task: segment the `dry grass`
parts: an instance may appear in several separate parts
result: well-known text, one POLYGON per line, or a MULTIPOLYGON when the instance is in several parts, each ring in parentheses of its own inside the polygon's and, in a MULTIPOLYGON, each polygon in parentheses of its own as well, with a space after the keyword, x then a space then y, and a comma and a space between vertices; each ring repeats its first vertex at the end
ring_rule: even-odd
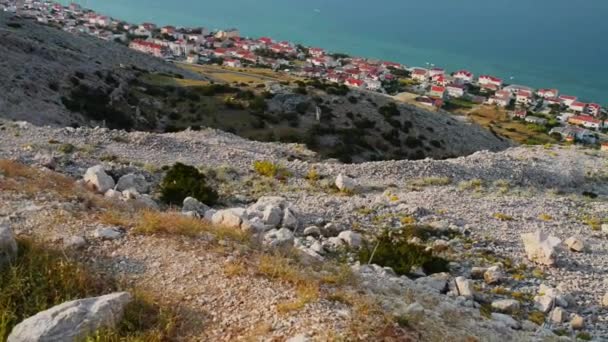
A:
POLYGON ((203 233, 210 233, 219 239, 225 239, 242 242, 250 241, 250 235, 238 229, 216 226, 199 219, 185 216, 177 212, 161 212, 150 210, 142 210, 135 220, 134 231, 141 234, 157 234, 180 235, 193 237, 201 235, 203 233))
POLYGON ((77 200, 85 204, 86 208, 111 208, 116 205, 108 200, 91 192, 84 188, 77 185, 73 179, 52 171, 43 169, 38 169, 8 160, 0 160, 0 173, 7 178, 0 180, 0 190, 18 192, 26 195, 30 198, 34 198, 38 196, 43 192, 51 193, 56 196, 64 200, 77 200))
POLYGON ((225 275, 229 277, 236 277, 245 275, 247 272, 247 268, 244 262, 238 261, 231 261, 233 262, 226 263, 224 266, 223 270, 225 275))
POLYGON ((513 219, 513 217, 502 213, 495 213, 494 215, 493 213, 493 218, 504 222, 505 221, 512 221, 513 219))
POLYGON ((459 185, 459 189, 464 191, 465 190, 479 191, 484 188, 484 184, 483 180, 479 179, 472 179, 472 180, 460 182, 459 185))
POLYGON ((417 187, 438 186, 444 186, 448 185, 452 183, 452 179, 448 177, 429 177, 425 178, 420 178, 412 180, 408 183, 409 185, 417 187))
POLYGON ((277 311, 282 314, 286 314, 293 311, 297 311, 305 307, 305 305, 316 301, 319 299, 319 292, 320 290, 318 285, 313 283, 307 284, 301 284, 296 287, 296 300, 280 303, 277 306, 277 311))

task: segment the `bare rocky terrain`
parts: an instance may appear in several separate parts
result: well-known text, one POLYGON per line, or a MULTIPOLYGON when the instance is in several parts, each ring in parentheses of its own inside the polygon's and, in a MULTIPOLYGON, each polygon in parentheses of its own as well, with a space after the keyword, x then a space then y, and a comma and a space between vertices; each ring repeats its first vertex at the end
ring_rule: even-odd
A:
MULTIPOLYGON (((253 142, 219 131, 208 129, 165 134, 116 131, 106 129, 37 127, 26 123, 3 122, 0 133, 0 158, 43 169, 49 168, 80 182, 88 168, 101 164, 114 181, 131 172, 146 180, 141 194, 133 189, 105 193, 118 209, 96 209, 94 202, 63 198, 47 190, 33 191, 25 183, 22 189, 2 186, 0 215, 8 219, 17 236, 39 239, 56 248, 69 250, 74 237, 83 237, 83 249, 70 253, 105 274, 121 278, 136 287, 146 289, 186 314, 178 339, 238 340, 252 337, 284 340, 296 336, 305 340, 382 340, 390 336, 404 340, 438 341, 448 336, 457 341, 540 341, 608 338, 606 284, 608 223, 606 152, 570 147, 519 147, 500 152, 482 152, 451 160, 388 161, 348 165, 334 162, 317 162, 315 154, 301 145, 253 142), (284 302, 303 297, 300 288, 287 281, 266 276, 259 270, 269 255, 250 254, 247 245, 207 234, 194 237, 175 235, 140 235, 134 226, 118 219, 108 220, 108 214, 132 206, 151 206, 162 212, 174 210, 160 203, 156 189, 164 174, 162 167, 178 162, 199 167, 219 194, 219 202, 211 207, 189 203, 183 208, 185 217, 195 217, 257 237, 267 251, 290 246, 312 263, 349 265, 356 283, 322 286, 320 294, 297 309, 285 311, 284 302), (422 246, 450 263, 446 272, 430 274, 417 267, 403 276, 388 268, 362 262, 357 251, 386 231, 395 232, 417 226, 424 234, 409 237, 410 244, 422 246), (346 299, 351 290, 379 305, 379 311, 365 311, 369 321, 362 321, 361 304, 346 299), (281 169, 281 177, 267 177, 254 170, 254 162, 266 160, 281 169), (540 232, 560 240, 554 245, 542 236, 534 245, 526 246, 521 234, 540 232), (391 330, 372 326, 392 316, 391 330), (94 208, 84 216, 85 206, 94 208)), ((0 183, 20 181, 4 171, 0 183)))

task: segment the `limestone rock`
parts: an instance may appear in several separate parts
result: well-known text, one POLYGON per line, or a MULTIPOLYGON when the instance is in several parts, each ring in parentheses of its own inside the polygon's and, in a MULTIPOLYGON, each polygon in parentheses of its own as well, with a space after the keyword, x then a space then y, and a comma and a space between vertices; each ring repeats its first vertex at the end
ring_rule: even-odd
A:
POLYGON ((307 335, 303 334, 299 334, 299 335, 294 336, 286 340, 286 342, 310 342, 311 340, 307 335))
POLYGON ((338 238, 345 242, 347 245, 353 248, 358 248, 361 246, 362 242, 362 238, 360 234, 349 230, 348 231, 344 231, 339 234, 338 238))
POLYGON ((534 299, 536 308, 544 313, 545 313, 549 312, 554 305, 555 303, 555 299, 550 296, 546 295, 541 295, 543 296, 536 296, 534 299))
POLYGON ((123 191, 122 192, 122 197, 126 200, 134 200, 139 198, 140 197, 140 193, 135 189, 134 188, 130 188, 123 191))
POLYGON ((296 216, 291 209, 288 208, 284 210, 284 213, 282 221, 282 225, 285 229, 286 228, 293 230, 296 230, 298 227, 298 220, 296 216))
POLYGON ((58 305, 26 319, 14 327, 8 338, 7 342, 39 342, 70 341, 83 340, 89 334, 101 328, 112 328, 121 320, 125 307, 132 299, 131 294, 124 292, 97 297, 75 300, 58 305))
POLYGON ((505 275, 500 266, 493 266, 489 268, 484 272, 484 279, 487 284, 495 284, 500 283, 503 279, 505 275))
POLYGON ((566 319, 566 314, 567 314, 565 310, 559 307, 556 307, 550 314, 550 318, 552 322, 557 323, 561 323, 565 321, 566 319))
POLYGON ((465 278, 461 276, 457 277, 456 277, 454 281, 459 295, 464 297, 467 298, 472 298, 474 294, 473 285, 473 281, 465 278))
POLYGON ((339 174, 335 182, 336 187, 341 191, 346 192, 351 192, 355 191, 357 186, 355 180, 349 177, 342 174, 339 174))
POLYGON ((494 310, 505 313, 511 313, 520 309, 520 304, 517 300, 511 299, 503 299, 501 300, 492 301, 491 306, 494 310))
POLYGON ((210 209, 209 207, 196 199, 192 197, 188 197, 184 199, 182 207, 182 212, 191 212, 189 211, 196 212, 200 217, 204 217, 206 212, 210 209))
POLYGON ((483 279, 484 277, 484 275, 487 270, 487 268, 483 267, 472 267, 471 272, 471 277, 474 279, 483 279))
POLYGON ((270 231, 265 234, 263 240, 265 245, 273 248, 286 247, 292 246, 294 241, 294 236, 290 229, 282 228, 278 230, 274 229, 270 231))
POLYGON ((122 197, 122 193, 113 189, 110 189, 105 192, 104 197, 114 199, 119 199, 122 197))
POLYGON ((8 223, 4 223, 0 220, 0 267, 12 261, 17 255, 18 250, 18 246, 13 232, 11 228, 8 223))
POLYGON ((449 273, 437 273, 426 277, 422 277, 415 280, 415 283, 425 288, 434 292, 441 293, 445 291, 448 281, 450 277, 449 273))
POLYGON ((140 175, 131 173, 123 176, 119 179, 116 185, 116 190, 121 192, 128 189, 135 189, 139 193, 148 193, 150 186, 143 175, 140 175))
POLYGON ((602 301, 602 306, 607 307, 608 307, 608 293, 607 293, 603 296, 602 301))
POLYGON ((569 237, 571 238, 566 239, 564 243, 571 251, 579 252, 583 252, 585 248, 585 246, 582 240, 578 238, 574 237, 569 237))
POLYGON ((93 187, 97 191, 100 193, 104 193, 110 189, 114 188, 115 184, 114 180, 106 172, 102 165, 98 165, 87 169, 87 170, 83 178, 86 184, 93 187))
POLYGON ((583 317, 577 314, 575 314, 572 318, 570 324, 573 330, 580 330, 584 329, 585 325, 585 321, 583 317))
POLYGON ((282 219, 283 211, 280 206, 271 204, 266 206, 263 213, 262 219, 264 223, 264 224, 276 227, 280 224, 282 219))
POLYGON ((311 226, 304 229, 303 234, 305 236, 312 236, 317 237, 321 235, 321 231, 319 227, 315 226, 311 226))
POLYGON ((237 208, 232 209, 218 210, 212 217, 212 223, 217 225, 221 225, 230 228, 240 228, 240 226, 243 221, 244 212, 237 208))
POLYGON ((541 264, 551 266, 555 264, 556 252, 556 247, 561 244, 561 239, 551 236, 550 236, 545 233, 540 231, 535 231, 537 232, 524 234, 521 235, 527 256, 532 261, 541 264))
POLYGON ((106 240, 113 240, 121 238, 123 236, 123 232, 120 230, 116 228, 112 227, 108 228, 109 227, 100 227, 94 231, 93 236, 99 239, 106 240))

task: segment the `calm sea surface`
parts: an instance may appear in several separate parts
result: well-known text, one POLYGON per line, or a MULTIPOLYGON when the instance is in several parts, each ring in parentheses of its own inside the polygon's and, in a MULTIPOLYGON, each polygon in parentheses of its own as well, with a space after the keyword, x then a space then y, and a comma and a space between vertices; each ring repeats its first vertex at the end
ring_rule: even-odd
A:
POLYGON ((584 100, 608 105, 608 0, 325 0, 224 0, 220 1, 194 0, 83 0, 78 2, 99 12, 132 22, 151 21, 161 25, 190 26, 204 26, 212 29, 217 28, 238 27, 244 36, 265 36, 323 47, 332 51, 401 62, 410 66, 425 66, 428 62, 452 71, 465 67, 476 74, 487 73, 502 77, 510 82, 538 87, 558 87, 561 92, 578 96, 584 100))

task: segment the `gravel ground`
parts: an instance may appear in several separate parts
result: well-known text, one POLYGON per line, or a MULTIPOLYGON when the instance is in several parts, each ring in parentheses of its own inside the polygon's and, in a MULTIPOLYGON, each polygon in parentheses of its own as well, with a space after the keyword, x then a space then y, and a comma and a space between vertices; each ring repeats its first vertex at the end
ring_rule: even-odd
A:
MULTIPOLYGON (((382 270, 362 270, 361 275, 366 291, 384 299, 391 310, 403 310, 414 301, 424 307, 423 318, 411 323, 420 340, 437 340, 433 332, 444 332, 463 342, 469 336, 478 336, 482 341, 529 340, 553 340, 549 330, 563 330, 572 337, 579 332, 570 329, 570 315, 578 314, 584 318, 584 330, 598 340, 608 339, 607 308, 602 306, 602 298, 608 291, 607 229, 601 230, 608 217, 607 153, 575 147, 517 147, 499 153, 479 152, 470 156, 448 160, 390 161, 348 165, 319 161, 313 153, 298 145, 251 142, 227 133, 211 130, 170 134, 130 133, 100 129, 54 129, 18 123, 4 123, 0 135, 0 158, 18 160, 28 164, 35 163, 36 155, 53 154, 58 158, 57 170, 78 178, 90 167, 104 160, 108 168, 137 170, 153 181, 159 178, 156 169, 178 161, 213 169, 230 168, 235 174, 232 184, 222 192, 225 205, 246 207, 260 196, 247 181, 255 177, 251 165, 255 160, 271 160, 281 164, 293 174, 288 181, 262 191, 266 195, 284 196, 297 211, 301 227, 331 222, 370 236, 381 227, 396 228, 402 226, 401 219, 406 215, 418 223, 458 232, 462 235, 447 241, 450 247, 444 254, 452 260, 450 279, 457 276, 472 277, 472 266, 486 267, 498 263, 525 267, 518 277, 512 269, 500 286, 473 280, 480 299, 466 300, 448 289, 447 294, 436 294, 404 277, 394 277, 382 270), (481 319, 478 307, 484 303, 510 297, 509 293, 524 293, 531 298, 521 301, 525 312, 534 311, 533 295, 539 295, 541 285, 555 287, 568 298, 566 322, 530 326, 524 318, 514 315, 522 325, 522 330, 510 330, 497 316, 492 320, 481 319), (527 260, 520 234, 541 230, 563 240, 575 235, 584 242, 587 249, 579 254, 560 246, 555 267, 537 265, 527 260), (349 196, 326 188, 340 173, 352 176, 360 188, 349 196), (323 179, 312 186, 304 177, 313 167, 323 179), (76 151, 64 154, 57 147, 68 143, 76 147, 76 151), (431 185, 431 178, 449 177, 440 185, 431 185)), ((328 329, 340 331, 345 324, 342 307, 327 303, 314 304, 292 317, 279 317, 270 309, 278 299, 293 296, 293 289, 257 278, 227 279, 221 270, 230 254, 209 254, 191 242, 174 239, 164 241, 127 235, 126 239, 108 243, 92 243, 87 252, 90 258, 108 257, 111 261, 102 265, 138 284, 145 284, 185 303, 187 307, 198 312, 215 313, 213 327, 199 336, 229 340, 252 330, 257 318, 273 324, 275 337, 287 337, 307 329, 313 337, 328 329), (238 307, 240 314, 236 329, 234 312, 238 307), (242 302, 231 300, 231 293, 237 293, 242 302)), ((23 217, 33 216, 37 203, 11 197, 0 206, 0 215, 15 213, 23 217)), ((308 246, 310 241, 297 236, 296 242, 308 246)), ((65 237, 66 231, 58 230, 55 240, 65 237)), ((83 233, 79 227, 69 235, 83 233)), ((429 247, 438 242, 428 241, 429 247)))

